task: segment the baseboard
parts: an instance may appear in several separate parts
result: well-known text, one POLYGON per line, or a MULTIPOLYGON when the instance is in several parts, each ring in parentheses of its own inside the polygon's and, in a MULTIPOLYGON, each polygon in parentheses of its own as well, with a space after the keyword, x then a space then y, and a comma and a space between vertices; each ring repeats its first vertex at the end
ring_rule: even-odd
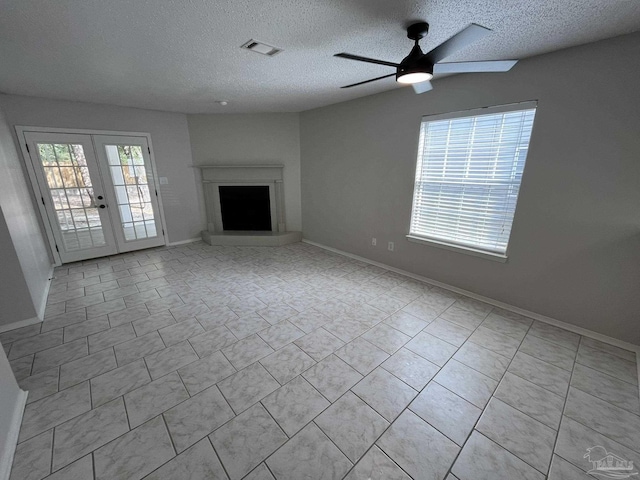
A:
POLYGON ((39 308, 37 310, 38 317, 42 320, 44 319, 46 307, 47 307, 47 301, 52 281, 54 275, 54 271, 55 265, 51 265, 48 275, 48 279, 43 296, 41 300, 39 308))
POLYGON ((202 240, 202 238, 200 237, 195 237, 197 238, 193 238, 185 240, 174 242, 169 242, 168 241, 167 246, 177 246, 192 243, 194 243, 202 240))
MULTIPOLYGON (((455 293, 461 294, 506 310, 555 326, 624 349, 636 352, 639 365, 640 363, 640 346, 633 344, 611 337, 565 322, 540 314, 517 307, 450 285, 419 275, 378 262, 306 239, 303 239, 302 242, 369 264, 397 273, 407 276, 416 280, 446 289, 455 293)), ((638 371, 640 381, 640 367, 638 371)))
POLYGON ((9 480, 15 452, 18 441, 23 415, 27 400, 28 392, 20 390, 16 405, 14 409, 14 413, 11 425, 7 434, 5 445, 6 448, 4 452, 0 452, 0 480, 9 480))

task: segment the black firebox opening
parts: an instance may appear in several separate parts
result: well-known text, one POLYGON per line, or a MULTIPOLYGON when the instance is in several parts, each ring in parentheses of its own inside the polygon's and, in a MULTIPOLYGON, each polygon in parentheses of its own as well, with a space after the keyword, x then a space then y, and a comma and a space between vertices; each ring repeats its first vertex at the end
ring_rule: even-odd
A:
POLYGON ((269 186, 219 186, 219 193, 221 205, 221 212, 223 227, 224 230, 246 231, 271 231, 271 219, 269 190, 269 186))

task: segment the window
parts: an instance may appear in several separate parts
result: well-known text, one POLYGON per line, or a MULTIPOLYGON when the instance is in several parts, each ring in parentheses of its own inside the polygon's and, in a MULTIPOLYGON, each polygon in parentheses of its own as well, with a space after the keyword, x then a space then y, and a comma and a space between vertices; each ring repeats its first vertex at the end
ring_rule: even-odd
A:
POLYGON ((408 236, 410 240, 424 240, 473 252, 506 258, 507 249, 536 109, 535 101, 518 104, 443 115, 423 117, 420 134, 410 232, 408 236))

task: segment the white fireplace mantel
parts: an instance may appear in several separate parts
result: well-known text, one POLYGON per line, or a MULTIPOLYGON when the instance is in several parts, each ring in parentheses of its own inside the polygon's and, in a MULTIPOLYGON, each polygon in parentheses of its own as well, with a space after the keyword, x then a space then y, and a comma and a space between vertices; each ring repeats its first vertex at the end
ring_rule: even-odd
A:
MULTIPOLYGON (((201 172, 205 201, 205 206, 207 217, 207 227, 206 236, 210 241, 212 236, 226 236, 225 244, 229 238, 229 232, 223 232, 218 186, 233 185, 237 186, 248 185, 269 185, 273 236, 287 233, 285 217, 283 179, 283 173, 284 165, 276 164, 261 165, 263 164, 241 165, 195 165, 201 172)), ((247 241, 247 233, 242 234, 243 243, 247 241)), ((260 234, 259 237, 264 240, 264 234, 260 234)))

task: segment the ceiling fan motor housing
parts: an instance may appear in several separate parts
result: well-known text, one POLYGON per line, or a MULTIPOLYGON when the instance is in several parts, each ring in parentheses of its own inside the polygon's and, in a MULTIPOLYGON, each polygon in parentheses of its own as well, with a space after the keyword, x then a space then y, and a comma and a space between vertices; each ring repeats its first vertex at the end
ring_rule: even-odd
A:
POLYGON ((424 54, 416 41, 415 45, 408 56, 403 59, 397 68, 396 75, 396 80, 403 76, 414 73, 426 73, 433 76, 433 64, 424 54))

